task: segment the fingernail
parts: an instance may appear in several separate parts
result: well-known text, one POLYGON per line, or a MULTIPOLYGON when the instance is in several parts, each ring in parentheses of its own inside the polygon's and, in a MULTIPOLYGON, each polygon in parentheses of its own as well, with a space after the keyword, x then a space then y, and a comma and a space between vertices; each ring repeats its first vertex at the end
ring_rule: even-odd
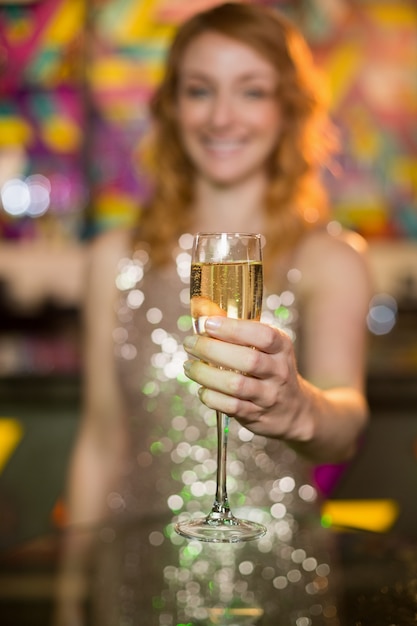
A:
POLYGON ((205 323, 205 328, 209 330, 216 330, 221 327, 222 319, 221 317, 208 317, 205 323))
POLYGON ((197 340, 197 336, 193 335, 188 335, 190 336, 186 336, 184 340, 184 347, 189 349, 193 349, 195 345, 197 340))
POLYGON ((188 360, 183 363, 183 367, 186 374, 187 373, 190 371, 192 362, 191 360, 188 360))

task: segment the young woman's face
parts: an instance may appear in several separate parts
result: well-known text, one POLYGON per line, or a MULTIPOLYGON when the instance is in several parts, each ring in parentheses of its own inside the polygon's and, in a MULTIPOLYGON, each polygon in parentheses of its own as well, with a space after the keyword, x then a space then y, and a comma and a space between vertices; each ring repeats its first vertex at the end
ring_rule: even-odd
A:
POLYGON ((208 32, 197 37, 186 50, 180 66, 177 108, 179 129, 185 149, 196 169, 198 175, 215 186, 229 186, 254 177, 265 177, 267 160, 276 145, 281 130, 281 114, 276 98, 278 76, 273 66, 249 46, 214 32, 208 32))

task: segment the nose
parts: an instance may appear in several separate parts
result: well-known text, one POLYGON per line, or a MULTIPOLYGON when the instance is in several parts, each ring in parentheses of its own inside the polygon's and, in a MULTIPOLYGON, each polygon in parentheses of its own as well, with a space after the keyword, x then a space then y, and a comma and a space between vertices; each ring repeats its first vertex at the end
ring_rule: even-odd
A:
POLYGON ((231 125, 235 117, 233 98, 229 94, 221 93, 217 93, 213 100, 210 115, 211 124, 216 128, 220 128, 231 125))

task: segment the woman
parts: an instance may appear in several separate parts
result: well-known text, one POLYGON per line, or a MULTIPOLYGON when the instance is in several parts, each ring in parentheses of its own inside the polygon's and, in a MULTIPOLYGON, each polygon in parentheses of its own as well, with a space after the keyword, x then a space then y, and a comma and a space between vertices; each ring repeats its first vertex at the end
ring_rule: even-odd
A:
MULTIPOLYGON (((287 571, 296 550, 319 550, 318 539, 300 532, 300 520, 309 515, 316 497, 305 461, 340 462, 351 457, 368 415, 364 392, 365 320, 370 293, 364 242, 357 236, 328 225, 327 201, 318 175, 331 146, 323 89, 306 45, 297 30, 278 13, 251 4, 224 4, 190 19, 179 30, 167 57, 165 76, 152 101, 153 134, 148 149, 148 163, 153 169, 154 192, 135 232, 111 231, 92 244, 86 303, 86 354, 84 414, 71 465, 68 496, 69 523, 90 525, 109 517, 124 520, 169 512, 170 516, 209 510, 212 501, 213 457, 216 444, 212 408, 236 417, 231 441, 229 494, 234 511, 239 506, 264 511, 264 520, 288 547, 285 567, 274 544, 269 549, 273 565, 287 571), (208 318, 205 337, 190 334, 188 293, 190 234, 199 231, 263 232, 266 294, 263 322, 208 318), (308 549, 295 547, 301 536, 308 549)), ((297 614, 272 604, 271 613, 295 624, 309 611, 296 593, 297 614)), ((77 561, 76 540, 69 537, 67 551, 77 561)), ((182 618, 196 618, 189 606, 182 618)), ((110 620, 108 608, 98 612, 110 620)), ((299 569, 303 581, 307 569, 299 569)))

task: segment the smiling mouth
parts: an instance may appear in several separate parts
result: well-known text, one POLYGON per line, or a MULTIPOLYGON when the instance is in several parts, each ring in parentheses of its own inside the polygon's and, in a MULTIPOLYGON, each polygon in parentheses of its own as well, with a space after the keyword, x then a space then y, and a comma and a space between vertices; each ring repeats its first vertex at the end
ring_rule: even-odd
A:
POLYGON ((244 142, 240 140, 207 140, 203 142, 205 147, 209 150, 214 151, 218 153, 227 155, 236 151, 242 148, 244 142))

